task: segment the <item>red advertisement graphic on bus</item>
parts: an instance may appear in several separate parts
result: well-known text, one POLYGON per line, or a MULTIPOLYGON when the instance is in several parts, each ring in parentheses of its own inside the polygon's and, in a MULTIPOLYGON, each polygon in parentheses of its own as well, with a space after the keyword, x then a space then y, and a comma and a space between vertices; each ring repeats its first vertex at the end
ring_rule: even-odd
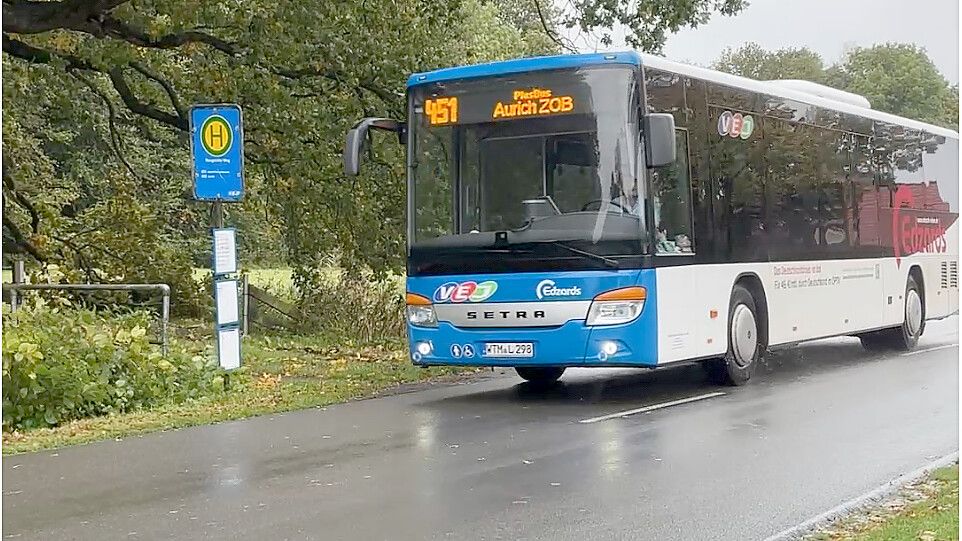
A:
POLYGON ((881 210, 891 212, 891 239, 883 239, 883 245, 888 245, 887 241, 891 241, 897 265, 901 264, 901 258, 917 253, 945 253, 949 247, 945 235, 947 230, 957 220, 957 214, 949 212, 949 205, 942 200, 938 192, 937 183, 928 184, 908 185, 900 185, 893 195, 892 208, 881 210))

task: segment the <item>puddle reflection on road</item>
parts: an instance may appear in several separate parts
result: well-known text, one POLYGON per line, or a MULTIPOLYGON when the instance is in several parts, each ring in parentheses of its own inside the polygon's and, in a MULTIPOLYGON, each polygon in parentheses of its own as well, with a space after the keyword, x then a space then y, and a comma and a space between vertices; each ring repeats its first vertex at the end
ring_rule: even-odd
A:
MULTIPOLYGON (((616 412, 619 407, 638 407, 721 390, 740 392, 739 388, 720 387, 711 383, 700 363, 692 362, 655 369, 595 368, 569 369, 560 381, 547 387, 523 382, 513 385, 440 399, 434 402, 446 408, 461 405, 474 409, 498 404, 509 405, 567 407, 580 407, 602 405, 616 412)), ((840 337, 774 349, 768 353, 746 389, 764 393, 768 388, 839 370, 844 370, 867 363, 886 362, 898 356, 899 352, 871 353, 862 348, 857 338, 840 337)), ((947 334, 940 328, 941 334, 933 333, 928 342, 920 346, 920 350, 934 346, 933 353, 939 353, 939 346, 958 342, 957 335, 947 334)), ((918 355, 928 354, 921 350, 918 355)))

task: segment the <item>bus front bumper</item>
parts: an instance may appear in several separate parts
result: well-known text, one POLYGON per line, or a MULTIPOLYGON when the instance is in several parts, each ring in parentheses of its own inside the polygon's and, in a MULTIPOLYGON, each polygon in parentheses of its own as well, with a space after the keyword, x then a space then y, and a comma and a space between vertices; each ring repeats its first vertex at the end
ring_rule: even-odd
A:
POLYGON ((532 366, 598 367, 607 366, 657 366, 657 352, 654 329, 645 329, 647 318, 640 318, 632 322, 621 325, 590 327, 580 320, 573 320, 554 328, 470 329, 459 328, 441 321, 436 328, 408 327, 409 353, 413 363, 419 366, 435 365, 501 367, 532 366), (530 356, 518 357, 506 357, 488 351, 488 344, 530 344, 531 348, 530 356))

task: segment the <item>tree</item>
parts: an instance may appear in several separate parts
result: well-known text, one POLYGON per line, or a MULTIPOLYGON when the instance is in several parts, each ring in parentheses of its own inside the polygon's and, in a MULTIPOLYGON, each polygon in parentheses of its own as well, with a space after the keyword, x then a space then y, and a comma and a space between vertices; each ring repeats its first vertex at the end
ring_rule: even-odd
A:
POLYGON ((938 122, 944 126, 957 131, 959 130, 959 106, 960 102, 959 85, 957 84, 950 87, 947 92, 943 95, 942 112, 942 122, 938 122))
POLYGON ((949 86, 922 48, 909 44, 887 44, 854 50, 838 64, 826 68, 817 53, 805 48, 767 51, 752 42, 737 49, 727 49, 713 65, 715 69, 760 80, 779 79, 802 79, 820 83, 867 97, 874 109, 926 122, 958 129, 958 86, 949 86))
POLYGON ((243 255, 281 259, 294 266, 300 284, 311 285, 325 256, 338 252, 346 264, 400 271, 404 250, 405 174, 401 147, 385 138, 375 140, 372 164, 358 180, 341 175, 340 152, 345 131, 361 116, 405 116, 404 83, 409 73, 447 66, 558 52, 565 46, 556 30, 559 23, 592 30, 624 24, 630 28, 629 42, 657 51, 668 32, 707 21, 713 12, 732 14, 745 6, 744 0, 647 0, 637 3, 584 0, 565 13, 541 2, 497 0, 393 1, 252 0, 229 5, 195 0, 5 0, 3 7, 4 94, 3 139, 3 239, 5 251, 75 270, 91 280, 144 277, 171 282, 181 279, 185 268, 206 261, 208 206, 192 202, 186 113, 192 103, 237 102, 245 109, 246 198, 228 209, 227 222, 238 226, 243 255), (159 253, 171 263, 158 265, 159 253))
POLYGON ((954 103, 954 113, 951 101, 952 91, 947 82, 921 47, 910 44, 889 43, 868 48, 854 49, 842 63, 832 70, 830 82, 835 86, 864 96, 870 101, 875 109, 927 122, 949 126, 958 126, 957 99, 954 103))
POLYGON ((496 5, 474 0, 455 2, 351 2, 251 1, 230 7, 190 0, 157 0, 135 4, 122 1, 65 0, 57 2, 14 0, 3 5, 4 132, 3 189, 5 251, 79 270, 92 280, 144 275, 162 267, 178 274, 192 262, 204 263, 208 249, 206 206, 191 201, 186 112, 190 103, 237 102, 245 108, 247 191, 244 203, 229 206, 228 221, 241 227, 242 254, 256 253, 293 263, 307 282, 325 254, 338 250, 348 261, 377 268, 399 268, 403 256, 404 178, 400 147, 382 141, 376 146, 377 164, 361 179, 346 183, 340 172, 340 149, 346 129, 362 115, 404 115, 404 83, 409 73, 443 66, 557 51, 540 26, 533 32, 531 17, 521 26, 502 20, 496 5), (177 260, 160 266, 150 254, 163 254, 177 260), (135 205, 128 214, 115 211, 125 205, 135 205), (142 224, 161 229, 148 235, 142 224))
POLYGON ((739 49, 726 49, 713 65, 714 69, 759 80, 790 79, 801 79, 822 83, 825 79, 825 68, 819 55, 806 48, 790 48, 773 51, 767 51, 755 43, 747 43, 739 49))
POLYGON ((612 44, 612 28, 622 27, 626 33, 625 40, 628 45, 649 52, 659 52, 664 44, 668 35, 686 27, 694 28, 709 21, 715 12, 728 16, 738 13, 748 5, 747 0, 576 0, 571 4, 572 9, 565 13, 564 24, 569 28, 577 28, 584 32, 602 31, 601 41, 608 46, 612 44))

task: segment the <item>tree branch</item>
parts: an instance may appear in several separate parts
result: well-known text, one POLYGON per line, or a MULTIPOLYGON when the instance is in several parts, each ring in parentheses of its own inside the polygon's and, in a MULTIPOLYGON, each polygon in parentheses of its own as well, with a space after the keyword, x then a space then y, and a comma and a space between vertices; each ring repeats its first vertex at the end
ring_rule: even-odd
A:
POLYGON ((543 29, 548 37, 550 39, 563 49, 571 53, 578 53, 577 49, 571 44, 564 41, 554 31, 549 28, 539 0, 533 0, 543 29))
POLYGON ((108 114, 108 126, 111 146, 115 154, 131 175, 139 182, 143 185, 147 184, 140 175, 139 176, 127 160, 122 151, 122 139, 116 127, 116 110, 110 98, 97 88, 95 84, 77 72, 73 72, 72 75, 83 83, 96 95, 102 100, 107 108, 108 114))
POLYGON ((25 237, 18 227, 9 217, 5 212, 2 217, 3 228, 5 228, 17 247, 29 254, 39 262, 46 262, 47 258, 34 244, 25 237))
POLYGON ((343 73, 335 70, 321 70, 310 68, 300 68, 294 69, 278 68, 274 68, 270 70, 276 74, 289 79, 296 79, 320 77, 331 80, 343 86, 354 87, 361 88, 370 92, 386 103, 395 103, 401 96, 389 90, 379 87, 374 81, 368 80, 361 80, 352 86, 349 82, 350 77, 343 73))
POLYGON ((79 246, 70 239, 58 236, 54 236, 53 239, 62 243, 76 253, 81 254, 84 249, 91 248, 109 257, 111 257, 118 261, 122 262, 124 261, 123 257, 117 255, 98 244, 90 243, 86 243, 79 246))
POLYGON ((120 96, 125 105, 134 113, 150 118, 167 125, 185 131, 189 129, 188 121, 186 115, 182 116, 180 114, 174 115, 163 111, 151 105, 141 101, 136 97, 130 88, 123 74, 123 67, 118 66, 110 69, 108 75, 114 87, 120 96))
POLYGON ((97 70, 94 66, 85 60, 76 56, 56 53, 51 52, 28 44, 16 39, 10 38, 5 32, 2 37, 2 50, 10 55, 34 64, 49 64, 59 59, 67 63, 67 69, 78 69, 97 70))
POLYGON ((236 45, 214 36, 197 30, 192 30, 164 35, 159 37, 152 37, 142 30, 133 27, 113 17, 107 17, 100 24, 100 30, 104 36, 120 39, 141 47, 165 49, 175 48, 188 43, 201 43, 232 56, 237 56, 241 52, 236 45))
POLYGON ((39 233, 40 219, 40 214, 29 200, 17 191, 15 182, 8 169, 9 165, 8 161, 4 161, 2 167, 2 178, 4 190, 3 206, 4 210, 2 218, 3 224, 14 243, 16 248, 23 250, 39 262, 45 262, 47 258, 38 247, 33 244, 10 217, 10 213, 6 211, 7 199, 11 197, 31 215, 31 229, 34 234, 39 233))
POLYGON ((66 0, 54 2, 25 0, 4 0, 2 9, 3 21, 3 32, 10 32, 22 34, 36 34, 62 28, 73 28, 86 26, 96 15, 108 12, 129 0, 66 0))
POLYGON ((163 78, 158 74, 141 63, 137 61, 130 62, 131 67, 149 79, 154 81, 160 85, 164 90, 177 114, 180 118, 185 119, 188 113, 186 108, 184 108, 175 90, 168 80, 163 78))
POLYGON ((58 29, 71 30, 89 34, 99 38, 108 37, 125 41, 141 47, 168 49, 178 47, 187 43, 203 43, 232 56, 239 54, 239 50, 234 44, 198 30, 192 30, 153 37, 146 32, 114 17, 111 12, 116 8, 130 0, 65 0, 59 1, 3 0, 3 33, 36 34, 58 29))
POLYGON ((2 178, 3 186, 7 189, 7 193, 22 207, 31 215, 31 229, 34 234, 39 233, 40 219, 40 215, 33 203, 17 190, 16 184, 8 169, 8 162, 4 161, 2 167, 2 178))
MULTIPOLYGON (((135 96, 124 75, 124 66, 115 66, 106 72, 117 92, 128 109, 135 113, 184 131, 188 130, 187 112, 172 85, 166 80, 139 62, 131 62, 129 66, 161 86, 170 100, 176 114, 170 114, 142 101, 135 96)), ((81 58, 70 55, 63 55, 30 45, 3 34, 3 51, 13 56, 32 63, 49 64, 59 59, 67 63, 68 69, 84 69, 103 73, 104 72, 81 58)))

